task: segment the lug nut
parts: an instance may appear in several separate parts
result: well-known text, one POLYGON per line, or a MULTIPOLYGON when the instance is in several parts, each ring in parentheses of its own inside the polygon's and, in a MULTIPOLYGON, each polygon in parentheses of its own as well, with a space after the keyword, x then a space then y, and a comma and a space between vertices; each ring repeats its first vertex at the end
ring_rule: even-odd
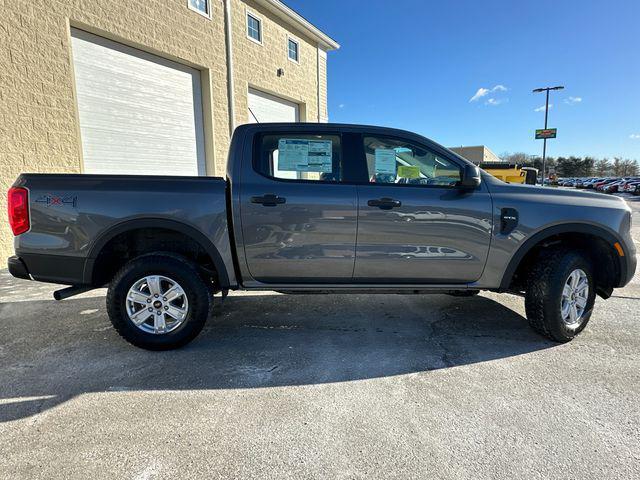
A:
POLYGON ((148 303, 152 302, 150 301, 152 300, 148 298, 146 301, 148 303))
POLYGON ((150 307, 149 309, 148 307, 148 311, 151 312, 154 310, 150 307))
POLYGON ((167 301, 167 298, 165 297, 163 297, 163 301, 167 301))
POLYGON ((154 297, 157 298, 160 296, 157 294, 155 294, 154 297))
POLYGON ((168 308, 170 307, 166 306, 165 305, 164 310, 168 310, 168 308))
POLYGON ((157 312, 157 315, 161 315, 162 313, 159 309, 157 312))

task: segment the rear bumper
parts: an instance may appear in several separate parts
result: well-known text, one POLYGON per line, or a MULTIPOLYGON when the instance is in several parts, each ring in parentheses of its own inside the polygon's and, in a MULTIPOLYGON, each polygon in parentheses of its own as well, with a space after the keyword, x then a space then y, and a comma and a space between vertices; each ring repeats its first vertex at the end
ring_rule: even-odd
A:
POLYGON ((77 285, 85 284, 83 275, 85 263, 85 258, 43 254, 36 254, 17 252, 18 256, 13 256, 8 259, 8 265, 9 273, 16 278, 27 279, 43 282, 60 284, 77 285))
POLYGON ((31 278, 26 265, 20 257, 13 256, 8 258, 8 269, 10 274, 17 278, 30 280, 31 278))

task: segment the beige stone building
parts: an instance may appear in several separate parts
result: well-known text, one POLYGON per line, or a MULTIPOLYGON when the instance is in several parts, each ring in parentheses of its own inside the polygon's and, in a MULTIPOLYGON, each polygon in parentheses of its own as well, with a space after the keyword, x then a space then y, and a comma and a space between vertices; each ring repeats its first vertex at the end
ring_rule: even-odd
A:
MULTIPOLYGON (((339 48, 339 44, 278 0, 51 0, 35 2, 24 0, 0 0, 0 183, 2 211, 6 211, 6 192, 20 172, 67 172, 190 175, 224 175, 230 135, 236 125, 249 122, 292 121, 327 122, 327 52, 339 48)), ((6 219, 0 223, 0 257, 7 258, 12 250, 12 238, 6 219)))
POLYGON ((451 150, 466 159, 477 165, 489 162, 501 162, 500 158, 492 151, 487 147, 483 145, 478 146, 456 147, 450 147, 451 150))

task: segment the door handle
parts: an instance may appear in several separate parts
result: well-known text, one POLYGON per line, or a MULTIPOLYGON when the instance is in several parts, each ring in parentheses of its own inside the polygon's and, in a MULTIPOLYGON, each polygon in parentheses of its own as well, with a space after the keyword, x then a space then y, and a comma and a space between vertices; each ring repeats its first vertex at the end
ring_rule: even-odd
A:
POLYGON ((286 203, 286 198, 282 197, 272 194, 267 194, 262 196, 255 196, 251 197, 251 203, 261 204, 264 206, 275 206, 279 204, 283 204, 286 203))
POLYGON ((402 205, 401 201, 388 198, 382 198, 380 199, 374 199, 367 202, 368 206, 377 207, 384 210, 388 210, 399 207, 402 205))

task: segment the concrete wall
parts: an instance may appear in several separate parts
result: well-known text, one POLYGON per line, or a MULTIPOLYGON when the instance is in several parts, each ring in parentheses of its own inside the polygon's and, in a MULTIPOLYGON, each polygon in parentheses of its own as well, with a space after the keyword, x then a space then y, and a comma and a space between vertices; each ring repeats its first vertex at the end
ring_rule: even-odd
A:
MULTIPOLYGON (((20 172, 81 172, 82 155, 75 97, 70 36, 70 28, 75 27, 199 69, 202 75, 207 174, 224 175, 229 139, 229 123, 223 1, 210 0, 211 20, 187 8, 187 0, 148 0, 144 2, 125 0, 50 0, 39 2, 20 0, 0 0, 0 172, 0 266, 12 252, 12 236, 6 220, 6 191, 20 172)), ((318 121, 318 79, 316 46, 298 32, 291 32, 300 42, 300 65, 288 60, 286 37, 288 30, 282 21, 262 10, 251 1, 232 0, 236 89, 236 119, 238 124, 247 122, 247 93, 250 86, 302 103, 303 120, 318 121), (263 19, 263 47, 246 38, 246 7, 254 10, 263 19), (277 78, 277 67, 285 68, 285 76, 277 78)))

